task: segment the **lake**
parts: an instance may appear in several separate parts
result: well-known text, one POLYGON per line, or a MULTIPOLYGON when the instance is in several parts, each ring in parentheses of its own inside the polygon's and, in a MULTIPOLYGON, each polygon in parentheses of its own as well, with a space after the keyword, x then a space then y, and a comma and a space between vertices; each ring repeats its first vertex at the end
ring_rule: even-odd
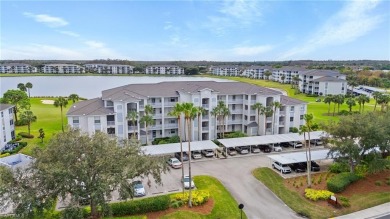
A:
POLYGON ((156 83, 166 81, 213 81, 226 82, 230 80, 201 77, 178 76, 174 77, 126 76, 26 76, 20 77, 0 77, 0 91, 1 97, 8 89, 17 89, 17 83, 25 83, 29 82, 33 84, 33 87, 30 91, 31 96, 68 96, 73 93, 77 94, 81 97, 90 98, 100 97, 103 90, 109 89, 129 84, 156 83))

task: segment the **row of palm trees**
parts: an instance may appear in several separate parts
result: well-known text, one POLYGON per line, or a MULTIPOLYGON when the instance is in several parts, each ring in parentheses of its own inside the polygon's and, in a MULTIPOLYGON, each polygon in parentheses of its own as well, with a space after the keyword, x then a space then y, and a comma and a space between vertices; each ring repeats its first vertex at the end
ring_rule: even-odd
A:
MULTIPOLYGON (((258 123, 258 135, 262 135, 260 133, 260 118, 262 114, 264 117, 265 123, 265 131, 266 129, 266 126, 267 122, 266 118, 271 116, 273 117, 272 122, 273 125, 271 126, 272 134, 275 134, 275 127, 274 127, 276 123, 275 118, 276 120, 276 113, 277 109, 281 109, 283 105, 279 102, 278 101, 274 101, 268 106, 264 106, 263 104, 259 103, 258 102, 253 105, 252 104, 252 109, 257 111, 258 120, 257 125, 258 123)), ((265 134, 268 132, 266 131, 265 132, 265 134)))

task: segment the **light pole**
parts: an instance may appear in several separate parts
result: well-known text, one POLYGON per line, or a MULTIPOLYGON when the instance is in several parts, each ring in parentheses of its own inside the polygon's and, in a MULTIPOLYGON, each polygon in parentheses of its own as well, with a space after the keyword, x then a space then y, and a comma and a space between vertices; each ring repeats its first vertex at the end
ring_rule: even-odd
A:
POLYGON ((243 205, 242 203, 238 205, 239 210, 240 208, 241 214, 241 219, 242 219, 242 210, 244 207, 244 203, 243 205))

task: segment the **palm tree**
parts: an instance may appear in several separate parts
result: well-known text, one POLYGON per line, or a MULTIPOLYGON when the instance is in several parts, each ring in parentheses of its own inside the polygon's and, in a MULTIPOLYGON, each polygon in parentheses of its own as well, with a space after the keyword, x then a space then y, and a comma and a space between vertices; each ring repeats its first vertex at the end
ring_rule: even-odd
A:
MULTIPOLYGON (((265 116, 265 136, 267 133, 266 127, 267 121, 266 117, 267 118, 268 117, 272 117, 273 115, 273 111, 272 107, 268 106, 263 108, 261 113, 265 116)), ((272 130, 272 125, 271 128, 272 130)))
POLYGON ((225 120, 226 116, 230 115, 230 111, 229 109, 223 101, 219 101, 216 107, 213 109, 212 114, 216 116, 216 119, 218 119, 220 124, 222 124, 222 138, 224 138, 225 122, 225 120))
POLYGON ((328 116, 330 112, 330 106, 332 102, 333 96, 334 95, 329 94, 327 95, 326 95, 323 101, 325 104, 328 104, 328 116))
POLYGON ((359 112, 361 112, 362 110, 361 111, 361 107, 363 104, 363 112, 364 110, 364 105, 365 103, 369 103, 370 99, 367 95, 362 94, 357 97, 357 101, 359 105, 359 112))
POLYGON ((31 82, 27 82, 25 85, 26 89, 27 87, 28 93, 29 99, 30 97, 30 88, 31 90, 33 86, 31 82))
POLYGON ((285 76, 285 75, 282 75, 281 78, 283 84, 286 77, 285 76))
POLYGON ((56 99, 53 104, 56 107, 60 107, 61 111, 61 115, 62 127, 62 132, 64 132, 63 114, 63 108, 67 106, 68 105, 68 101, 67 99, 63 97, 60 97, 56 99))
POLYGON ((32 111, 28 110, 20 114, 20 120, 21 120, 27 124, 28 128, 28 133, 30 136, 30 127, 31 123, 36 121, 37 119, 37 118, 33 113, 32 111))
POLYGON ((341 94, 337 94, 335 100, 336 98, 336 101, 338 108, 338 114, 340 110, 339 109, 340 109, 340 105, 341 105, 343 104, 345 100, 345 96, 341 94))
POLYGON ((293 76, 292 78, 293 84, 292 82, 293 87, 291 88, 295 88, 295 85, 298 85, 298 83, 300 80, 299 76, 297 75, 293 76))
POLYGON ((385 107, 387 112, 388 108, 388 104, 390 100, 390 96, 389 95, 385 95, 383 94, 379 96, 377 100, 377 103, 381 105, 381 112, 385 111, 384 110, 385 107))
POLYGON ((21 90, 22 91, 26 92, 27 90, 24 84, 23 83, 19 83, 17 86, 17 88, 21 90))
POLYGON ((131 124, 134 126, 133 131, 133 137, 135 140, 136 134, 136 130, 135 125, 136 127, 136 123, 138 120, 138 112, 133 110, 129 112, 128 113, 126 119, 129 120, 131 120, 131 124))
MULTIPOLYGON (((178 130, 180 145, 181 161, 183 164, 183 149, 182 145, 181 120, 181 116, 183 112, 183 104, 179 103, 176 103, 172 110, 168 113, 169 116, 173 116, 177 117, 178 123, 178 130)), ((184 195, 184 180, 182 180, 182 189, 184 195)), ((182 168, 182 179, 184 179, 184 168, 182 168)), ((190 154, 189 155, 190 157, 190 154)))
POLYGON ((222 131, 222 136, 224 139, 225 127, 225 118, 230 115, 230 111, 228 107, 224 106, 226 107, 224 107, 221 109, 222 121, 223 128, 222 131))
POLYGON ((216 107, 214 107, 212 111, 211 110, 210 114, 215 117, 215 136, 214 136, 216 140, 218 138, 217 134, 218 135, 217 131, 218 133, 218 119, 219 109, 216 107))
POLYGON ((260 103, 259 102, 255 103, 253 106, 252 104, 252 109, 256 110, 257 111, 258 119, 258 135, 260 135, 260 115, 263 115, 264 113, 263 107, 264 109, 265 107, 260 103))
POLYGON ((197 106, 198 115, 197 113, 198 121, 198 141, 201 141, 202 130, 201 121, 201 116, 205 114, 206 112, 205 108, 204 108, 200 106, 198 108, 197 106))
POLYGON ((351 88, 351 94, 353 94, 353 89, 357 86, 359 85, 358 79, 356 75, 352 73, 352 75, 351 73, 348 77, 347 75, 347 82, 348 84, 351 88))
POLYGON ((267 80, 269 80, 269 76, 273 75, 272 74, 271 72, 267 70, 264 74, 266 76, 267 80))
POLYGON ((304 115, 305 125, 303 126, 301 126, 300 134, 304 133, 304 139, 306 152, 307 164, 307 176, 308 186, 310 189, 311 185, 311 145, 310 140, 311 142, 310 133, 310 132, 314 131, 318 129, 318 125, 313 122, 313 115, 311 114, 306 114, 304 115), (308 139, 306 142, 306 137, 305 133, 307 133, 308 139), (308 142, 308 147, 307 145, 308 142))
POLYGON ((192 207, 192 194, 191 183, 192 179, 191 170, 191 145, 190 143, 192 138, 191 135, 192 129, 191 131, 192 124, 192 120, 196 117, 198 113, 197 111, 197 107, 194 106, 193 103, 183 103, 183 112, 184 114, 187 127, 188 145, 189 165, 189 179, 190 177, 189 186, 189 207, 192 207))
POLYGON ((348 98, 346 102, 346 104, 347 104, 349 108, 349 112, 352 112, 352 107, 356 105, 356 102, 354 98, 348 98))
POLYGON ((374 111, 376 111, 376 107, 378 103, 378 99, 379 99, 381 95, 382 97, 382 93, 381 93, 377 91, 375 91, 375 93, 374 91, 372 95, 375 101, 376 101, 374 107, 374 111))
POLYGON ((79 100, 79 96, 76 94, 70 94, 68 98, 68 99, 72 100, 73 104, 74 103, 79 100))
POLYGON ((272 134, 275 134, 276 120, 275 122, 276 116, 276 112, 278 108, 279 110, 282 106, 283 105, 279 102, 277 101, 275 101, 271 103, 271 107, 273 107, 273 119, 272 134))

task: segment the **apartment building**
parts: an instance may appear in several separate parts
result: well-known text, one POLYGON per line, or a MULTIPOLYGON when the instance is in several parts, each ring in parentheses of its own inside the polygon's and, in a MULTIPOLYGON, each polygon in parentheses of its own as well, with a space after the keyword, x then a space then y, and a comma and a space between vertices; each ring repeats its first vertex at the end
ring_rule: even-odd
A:
POLYGON ((37 68, 32 66, 28 64, 18 63, 11 63, 7 64, 1 64, 0 67, 0 73, 35 73, 37 72, 37 68))
POLYGON ((112 65, 104 64, 86 64, 84 65, 86 73, 87 72, 103 74, 132 74, 133 72, 134 66, 128 65, 122 65, 110 64, 112 65))
POLYGON ((6 144, 10 141, 14 139, 15 139, 15 134, 14 115, 14 105, 6 104, 0 104, 0 120, 1 118, 0 127, 1 134, 0 137, 0 150, 3 149, 6 144))
POLYGON ((318 95, 323 96, 330 94, 335 94, 333 95, 342 94, 346 94, 347 90, 347 86, 346 75, 341 74, 337 71, 327 70, 311 70, 307 71, 301 72, 299 76, 300 80, 298 85, 299 89, 302 93, 318 95))
MULTIPOLYGON (((135 135, 141 142, 146 143, 146 133, 150 142, 155 138, 178 135, 179 124, 177 118, 168 114, 177 102, 191 102, 196 106, 202 106, 205 110, 198 123, 198 118, 194 119, 192 126, 192 140, 204 140, 215 139, 221 131, 221 126, 219 126, 215 117, 211 115, 211 111, 217 106, 218 101, 223 101, 230 110, 230 115, 225 118, 225 132, 241 131, 251 135, 258 135, 258 114, 252 107, 257 101, 268 107, 275 101, 281 102, 283 106, 275 112, 275 123, 271 117, 264 119, 264 115, 260 115, 260 135, 266 134, 289 133, 289 127, 299 127, 303 121, 303 116, 306 112, 306 103, 298 100, 283 96, 279 91, 239 82, 191 81, 179 81, 177 82, 164 82, 152 84, 132 84, 102 91, 102 97, 79 102, 72 105, 67 113, 68 123, 72 128, 78 128, 87 133, 92 134, 98 130, 120 139, 125 139, 135 135), (148 134, 144 125, 137 122, 133 124, 131 120, 126 118, 129 112, 136 111, 140 119, 145 113, 146 104, 153 106, 153 124, 148 127, 148 134)), ((184 134, 184 120, 181 125, 184 134)))
POLYGON ((84 68, 78 65, 68 64, 47 64, 43 66, 41 70, 43 73, 60 74, 73 74, 82 73, 84 72, 84 68))
POLYGON ((301 72, 306 71, 306 69, 302 67, 293 67, 285 66, 287 67, 277 68, 273 69, 272 72, 272 77, 271 75, 272 80, 277 82, 290 84, 293 83, 294 83, 294 77, 298 77, 301 72))
POLYGON ((162 74, 179 75, 184 75, 184 68, 174 65, 154 65, 146 67, 145 72, 147 74, 162 74))
POLYGON ((267 79, 267 74, 264 73, 267 72, 267 71, 271 73, 272 73, 272 67, 270 66, 251 66, 243 70, 243 73, 240 75, 242 76, 257 79, 267 79))
POLYGON ((215 75, 222 76, 240 76, 242 72, 242 71, 241 67, 237 66, 233 66, 226 65, 222 66, 212 66, 210 69, 210 73, 215 75))

